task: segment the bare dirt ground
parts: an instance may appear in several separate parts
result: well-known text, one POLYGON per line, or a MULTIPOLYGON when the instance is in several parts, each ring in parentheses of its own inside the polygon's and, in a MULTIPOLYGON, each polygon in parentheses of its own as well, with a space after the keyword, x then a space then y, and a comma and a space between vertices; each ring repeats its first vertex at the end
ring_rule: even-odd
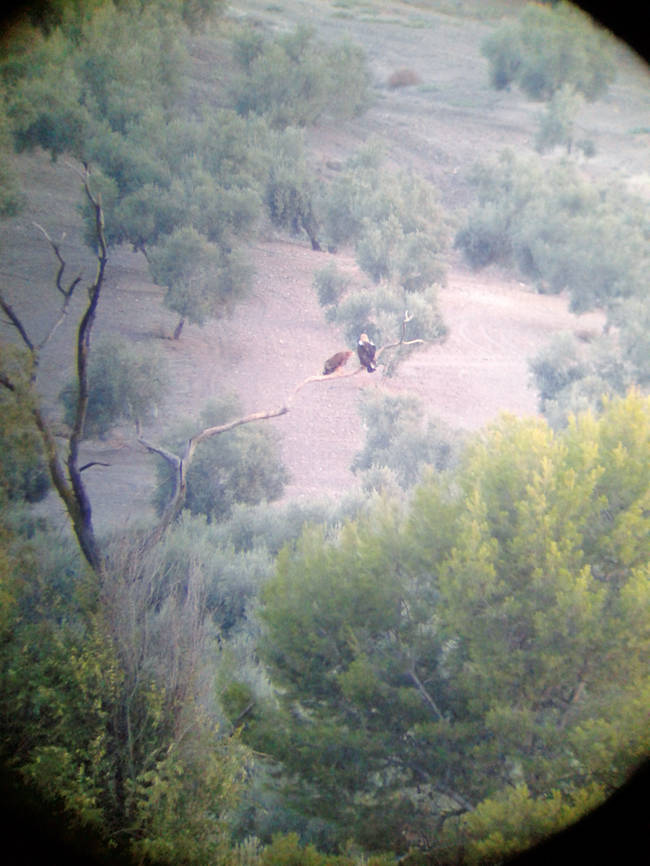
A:
MULTIPOLYGON (((489 88, 486 63, 479 50, 480 41, 499 18, 474 16, 482 4, 428 3, 382 3, 383 14, 362 15, 359 9, 373 10, 373 4, 330 4, 289 0, 279 5, 243 0, 229 4, 233 17, 262 21, 276 29, 290 29, 299 18, 307 18, 324 38, 349 38, 365 46, 377 85, 375 105, 360 119, 335 126, 325 124, 307 134, 315 154, 315 171, 326 175, 328 162, 343 159, 371 136, 381 139, 392 165, 410 168, 437 184, 444 207, 457 214, 471 200, 464 174, 474 160, 494 154, 506 146, 529 153, 539 107, 515 92, 497 93, 489 88), (393 92, 383 85, 391 71, 406 65, 416 71, 422 84, 393 92), (344 5, 359 7, 343 17, 344 5)), ((521 415, 537 413, 537 396, 530 386, 527 362, 555 331, 599 331, 602 315, 571 316, 565 297, 539 295, 512 276, 491 268, 475 274, 451 254, 446 285, 438 296, 449 334, 445 342, 418 350, 388 379, 380 371, 308 384, 295 395, 288 414, 267 422, 277 430, 291 478, 284 498, 338 496, 359 484, 349 467, 365 436, 358 410, 359 391, 367 388, 418 394, 427 412, 458 429, 477 430, 505 411, 521 415)), ((160 443, 170 425, 182 418, 195 418, 210 397, 234 390, 239 396, 245 412, 279 408, 305 378, 320 373, 324 359, 346 346, 339 331, 326 323, 312 286, 314 272, 330 261, 330 254, 311 251, 308 243, 278 235, 267 229, 249 251, 257 272, 251 296, 228 318, 199 328, 187 325, 179 342, 168 340, 176 319, 162 307, 162 290, 150 283, 143 258, 125 250, 113 251, 96 333, 119 333, 129 340, 160 347, 169 362, 172 386, 165 406, 143 431, 144 437, 160 443)), ((53 258, 32 221, 40 221, 57 240, 66 231, 65 253, 88 274, 91 266, 79 240, 79 219, 74 210, 78 186, 69 168, 35 153, 16 162, 30 199, 26 213, 0 227, 0 279, 3 289, 40 329, 54 313, 53 258)), ((648 195, 650 91, 648 69, 624 49, 618 47, 619 79, 606 98, 580 115, 581 130, 596 140, 597 156, 580 167, 588 174, 612 176, 648 195)), ((122 426, 103 441, 87 441, 82 458, 110 463, 86 473, 99 530, 135 521, 148 512, 155 479, 153 460, 137 442, 133 430, 122 426)), ((70 340, 75 322, 74 309, 44 358, 40 384, 54 415, 57 397, 71 370, 70 340)), ((196 81, 207 91, 219 68, 207 33, 194 44, 196 81)), ((361 285, 368 281, 357 269, 351 251, 341 251, 334 258, 361 285)), ((43 506, 66 524, 53 496, 43 506)), ((490 7, 504 11, 519 4, 505 0, 490 7)))
MULTIPOLYGON (((291 399, 289 414, 268 421, 279 433, 284 460, 292 477, 284 498, 335 497, 356 487, 359 481, 349 468, 356 452, 363 446, 365 436, 358 410, 358 391, 368 388, 417 394, 426 412, 458 429, 475 430, 495 419, 502 411, 521 415, 537 413, 537 396, 529 381, 527 360, 545 344, 551 334, 561 330, 598 331, 604 321, 599 313, 578 317, 569 313, 565 297, 534 294, 529 288, 497 272, 473 273, 459 263, 450 272, 449 285, 440 292, 440 306, 450 334, 444 342, 419 349, 388 379, 381 370, 306 384, 291 400, 294 389, 308 377, 322 373, 323 360, 346 345, 339 332, 326 323, 312 287, 313 271, 323 266, 329 255, 277 238, 259 243, 251 250, 257 270, 253 293, 230 318, 200 328, 187 326, 178 344, 159 335, 171 332, 175 320, 161 308, 152 318, 151 307, 159 303, 160 290, 138 279, 139 264, 114 266, 101 314, 102 330, 115 330, 138 342, 156 340, 165 352, 176 385, 159 417, 142 432, 145 438, 160 442, 167 424, 186 418, 194 418, 209 399, 231 391, 239 395, 245 412, 281 408, 291 399)), ((110 463, 110 467, 93 469, 87 479, 99 528, 137 520, 146 511, 155 480, 152 461, 129 428, 119 428, 106 441, 88 440, 82 458, 110 463)), ((336 254, 338 265, 354 274, 356 267, 352 255, 336 254)), ((352 357, 345 372, 356 367, 352 357)))

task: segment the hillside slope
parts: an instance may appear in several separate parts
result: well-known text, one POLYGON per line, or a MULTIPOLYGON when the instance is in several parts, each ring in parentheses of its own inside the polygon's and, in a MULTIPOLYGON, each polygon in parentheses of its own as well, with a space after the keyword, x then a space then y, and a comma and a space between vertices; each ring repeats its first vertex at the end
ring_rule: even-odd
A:
MULTIPOLYGON (((479 43, 500 17, 520 7, 518 2, 356 3, 238 0, 228 6, 231 18, 285 30, 306 19, 323 39, 349 38, 365 47, 376 84, 374 106, 361 118, 335 126, 325 122, 308 133, 314 156, 314 171, 326 177, 333 162, 344 159, 371 136, 383 142, 391 165, 411 169, 437 185, 443 206, 458 219, 472 198, 465 174, 475 160, 498 153, 504 146, 531 154, 538 106, 515 92, 491 91, 479 43), (390 90, 386 84, 389 74, 403 66, 413 70, 420 82, 417 86, 390 90)), ((358 412, 358 390, 365 388, 412 392, 423 398, 427 412, 458 428, 477 429, 504 411, 525 414, 537 412, 536 394, 529 386, 527 360, 558 330, 598 331, 603 323, 601 315, 572 316, 562 296, 543 296, 494 268, 474 274, 452 253, 439 302, 450 334, 446 342, 417 351, 390 380, 379 373, 311 384, 299 392, 288 414, 271 422, 281 435, 284 456, 292 478, 285 497, 337 495, 359 483, 348 467, 365 438, 358 412)), ((253 293, 228 319, 186 329, 179 344, 163 338, 173 330, 174 319, 161 305, 162 290, 150 283, 143 258, 123 249, 112 254, 96 332, 119 332, 134 341, 159 343, 169 361, 173 383, 165 408, 144 434, 158 442, 174 419, 196 417, 205 401, 218 392, 237 391, 246 411, 279 407, 302 379, 321 371, 323 359, 345 346, 340 332, 325 322, 312 287, 313 274, 333 256, 312 251, 307 240, 287 238, 267 228, 249 252, 256 271, 253 293)), ((75 209, 77 178, 63 162, 54 164, 38 153, 16 159, 30 201, 26 213, 2 226, 2 287, 19 286, 34 318, 44 321, 52 315, 54 262, 33 221, 43 224, 54 233, 66 230, 66 252, 79 268, 90 267, 79 239, 79 219, 75 209)), ((585 109, 578 122, 583 133, 596 141, 597 156, 580 164, 584 173, 615 178, 650 196, 649 145, 650 88, 647 67, 620 44, 617 48, 619 77, 606 99, 585 109)), ((99 529, 134 520, 147 511, 154 479, 152 460, 138 444, 131 429, 120 428, 108 440, 86 442, 83 456, 111 464, 87 474, 99 529)), ((60 330, 44 363, 41 384, 54 414, 57 410, 56 397, 71 371, 70 338, 74 324, 73 316, 60 330)), ((209 89, 215 66, 215 49, 210 33, 196 36, 192 47, 197 85, 209 89)), ((334 258, 359 286, 367 284, 349 250, 341 250, 334 258)), ((43 507, 60 511, 52 496, 43 507)))

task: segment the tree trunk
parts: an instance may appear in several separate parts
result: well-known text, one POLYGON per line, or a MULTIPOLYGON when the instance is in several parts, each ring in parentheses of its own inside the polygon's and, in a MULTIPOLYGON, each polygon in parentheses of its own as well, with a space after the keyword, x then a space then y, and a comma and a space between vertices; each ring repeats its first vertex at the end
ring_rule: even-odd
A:
POLYGON ((316 230, 313 219, 310 217, 301 216, 302 225, 310 240, 313 251, 323 251, 318 241, 316 234, 316 230))
POLYGON ((179 339, 185 322, 185 318, 181 317, 179 322, 176 327, 173 333, 173 338, 175 341, 179 339))

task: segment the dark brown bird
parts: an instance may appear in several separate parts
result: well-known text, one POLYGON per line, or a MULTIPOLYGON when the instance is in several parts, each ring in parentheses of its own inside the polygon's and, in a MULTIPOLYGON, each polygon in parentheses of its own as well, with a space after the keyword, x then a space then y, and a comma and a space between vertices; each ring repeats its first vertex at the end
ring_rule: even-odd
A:
POLYGON ((336 353, 325 361, 323 372, 323 375, 328 375, 342 368, 347 362, 352 353, 351 351, 341 351, 336 353))
POLYGON ((375 360, 376 346, 371 342, 366 334, 362 333, 357 344, 357 351, 360 363, 370 373, 374 372, 377 368, 375 360))

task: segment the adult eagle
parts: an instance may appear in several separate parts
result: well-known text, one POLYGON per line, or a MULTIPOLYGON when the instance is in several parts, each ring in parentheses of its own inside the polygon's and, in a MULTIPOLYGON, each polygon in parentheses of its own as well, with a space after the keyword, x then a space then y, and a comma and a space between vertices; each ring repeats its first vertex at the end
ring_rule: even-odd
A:
POLYGON ((362 333, 357 344, 357 351, 360 363, 370 373, 374 372, 377 368, 375 360, 376 346, 371 342, 366 334, 362 333))
POLYGON ((347 362, 352 353, 351 351, 341 351, 336 353, 325 361, 324 367, 322 375, 328 375, 343 367, 347 362))

